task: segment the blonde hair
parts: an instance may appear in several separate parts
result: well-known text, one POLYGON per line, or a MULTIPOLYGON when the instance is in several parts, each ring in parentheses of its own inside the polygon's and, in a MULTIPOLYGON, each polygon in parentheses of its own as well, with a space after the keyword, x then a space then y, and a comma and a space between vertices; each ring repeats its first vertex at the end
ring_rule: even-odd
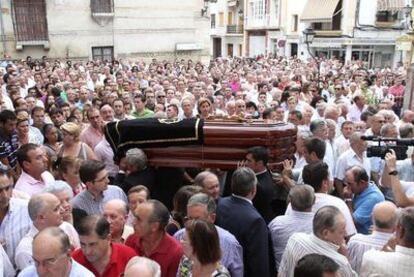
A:
POLYGON ((66 122, 68 123, 64 123, 60 128, 61 130, 66 132, 72 135, 76 138, 78 138, 80 136, 81 130, 80 126, 72 122, 66 122))

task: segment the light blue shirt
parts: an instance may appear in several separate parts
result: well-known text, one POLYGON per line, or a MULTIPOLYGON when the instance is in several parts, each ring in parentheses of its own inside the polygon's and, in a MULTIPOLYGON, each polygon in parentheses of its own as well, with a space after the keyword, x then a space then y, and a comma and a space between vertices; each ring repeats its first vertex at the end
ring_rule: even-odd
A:
MULTIPOLYGON (((235 237, 231 233, 224 229, 220 227, 215 225, 216 229, 218 233, 222 255, 221 261, 222 265, 226 267, 230 273, 232 277, 243 277, 244 272, 243 261, 243 251, 241 246, 235 237)), ((185 229, 183 228, 176 232, 174 235, 175 238, 180 241, 184 235, 185 229)))
POLYGON ((411 158, 411 157, 401 161, 397 161, 396 167, 399 173, 400 182, 401 181, 414 182, 414 168, 412 159, 411 158))
POLYGON ((84 210, 88 215, 92 215, 96 214, 101 215, 103 214, 103 208, 106 202, 114 199, 118 199, 122 200, 126 203, 128 203, 127 198, 125 194, 121 188, 112 185, 108 185, 108 188, 102 193, 102 197, 97 201, 92 194, 87 190, 85 190, 80 193, 71 200, 71 204, 74 206, 72 207, 84 210))
MULTIPOLYGON (((75 261, 76 260, 71 259, 72 261, 72 265, 68 277, 94 277, 94 274, 87 269, 83 266, 75 261)), ((23 270, 18 276, 19 277, 37 277, 39 276, 37 272, 36 268, 33 264, 23 270)))
POLYGON ((367 234, 369 233, 369 229, 372 224, 372 212, 375 205, 380 202, 385 201, 384 195, 382 193, 374 183, 369 183, 368 187, 364 191, 359 194, 354 196, 353 201, 354 210, 353 215, 358 233, 367 234))
POLYGON ((0 239, 5 241, 5 250, 10 260, 10 261, 14 261, 15 251, 19 243, 23 237, 27 234, 30 229, 31 225, 31 220, 28 213, 28 203, 26 200, 14 198, 11 198, 9 204, 9 209, 2 222, 0 226, 0 239))

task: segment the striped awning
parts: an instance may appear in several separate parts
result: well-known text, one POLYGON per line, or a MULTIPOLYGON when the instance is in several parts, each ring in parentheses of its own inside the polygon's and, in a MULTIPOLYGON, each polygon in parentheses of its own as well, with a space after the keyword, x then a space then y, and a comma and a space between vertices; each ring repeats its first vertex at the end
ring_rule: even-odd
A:
POLYGON ((402 11, 405 6, 406 6, 406 1, 404 0, 377 0, 377 11, 402 11))
POLYGON ((301 16, 301 21, 312 22, 332 22, 333 15, 336 8, 340 0, 308 0, 305 6, 301 16))

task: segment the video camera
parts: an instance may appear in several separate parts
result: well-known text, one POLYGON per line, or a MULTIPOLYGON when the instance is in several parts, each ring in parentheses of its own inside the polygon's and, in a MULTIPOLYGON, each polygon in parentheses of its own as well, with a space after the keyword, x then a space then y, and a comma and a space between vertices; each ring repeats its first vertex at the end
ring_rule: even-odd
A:
POLYGON ((407 151, 409 146, 414 146, 414 139, 405 139, 391 138, 372 136, 361 136, 361 139, 365 141, 370 141, 377 142, 379 145, 374 145, 368 146, 367 151, 367 157, 379 157, 384 160, 386 154, 389 153, 391 149, 395 152, 397 160, 403 160, 407 158, 407 151), (383 144, 387 142, 392 142, 392 144, 383 144))

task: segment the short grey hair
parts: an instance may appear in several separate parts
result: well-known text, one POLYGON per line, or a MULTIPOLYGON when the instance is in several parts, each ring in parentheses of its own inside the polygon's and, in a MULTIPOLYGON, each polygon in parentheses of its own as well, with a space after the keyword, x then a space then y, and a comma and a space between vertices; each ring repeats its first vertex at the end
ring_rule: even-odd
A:
POLYGON ((290 189, 288 197, 289 200, 293 209, 302 212, 311 209, 313 205, 315 198, 314 192, 314 188, 309 185, 301 185, 299 186, 295 186, 290 189))
POLYGON ((327 229, 331 231, 335 229, 336 225, 337 225, 338 215, 342 215, 342 214, 338 208, 334 206, 325 206, 321 208, 316 212, 316 213, 313 220, 313 231, 314 235, 320 238, 323 231, 327 229))
POLYGON ((234 172, 232 176, 231 183, 232 192, 236 195, 244 197, 246 196, 254 189, 258 182, 255 174, 253 170, 249 168, 245 167, 240 167, 234 172))
POLYGON ((199 206, 200 205, 206 206, 207 210, 209 214, 217 212, 216 211, 216 204, 213 198, 204 193, 198 193, 189 198, 188 202, 187 207, 199 206))
POLYGON ((209 171, 203 171, 198 174, 197 175, 194 179, 194 185, 202 187, 204 187, 204 181, 209 175, 213 175, 216 176, 215 174, 209 171))
POLYGON ((132 276, 136 276, 136 274, 132 273, 128 273, 128 269, 129 271, 134 265, 141 264, 145 265, 152 273, 152 277, 160 277, 161 275, 161 269, 159 264, 153 260, 149 259, 150 258, 136 256, 132 258, 131 258, 127 264, 125 268, 125 275, 123 275, 127 277, 132 276))
POLYGON ((401 124, 399 128, 399 133, 401 138, 411 138, 413 136, 414 132, 414 125, 410 123, 403 123, 405 124, 401 124))
POLYGON ((144 151, 138 148, 132 148, 134 149, 129 149, 126 153, 126 160, 129 165, 131 165, 136 166, 138 170, 144 170, 147 166, 148 159, 144 151))
POLYGON ((43 192, 46 192, 54 194, 59 193, 64 191, 68 193, 70 198, 72 199, 74 196, 73 190, 67 182, 60 180, 55 180, 55 181, 48 183, 46 187, 43 190, 43 192))
POLYGON ((30 217, 32 221, 35 221, 47 205, 48 204, 46 200, 46 199, 49 195, 53 195, 53 197, 57 197, 52 194, 48 193, 42 193, 34 195, 30 198, 28 205, 28 212, 30 217))
POLYGON ((397 127, 393 124, 391 123, 387 123, 382 126, 380 131, 380 135, 384 137, 390 130, 395 129, 396 129, 398 133, 398 131, 397 127))

